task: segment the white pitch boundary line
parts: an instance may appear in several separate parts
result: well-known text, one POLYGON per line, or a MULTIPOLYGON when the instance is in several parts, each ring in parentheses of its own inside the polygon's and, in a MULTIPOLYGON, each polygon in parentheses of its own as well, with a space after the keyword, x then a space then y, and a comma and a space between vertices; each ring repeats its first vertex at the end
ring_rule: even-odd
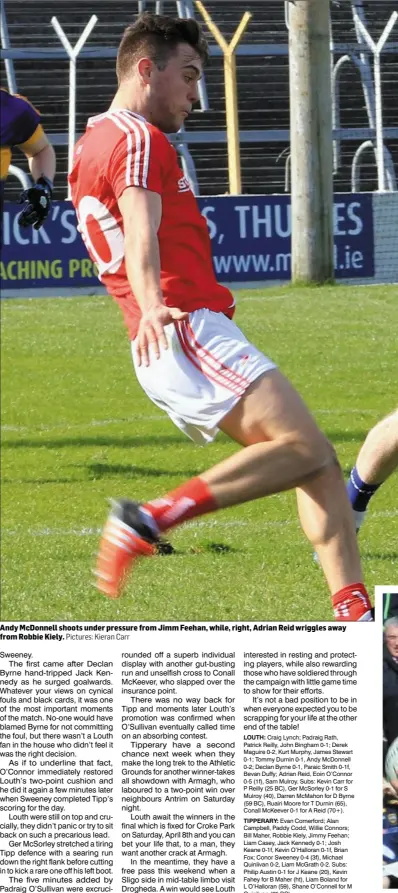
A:
MULTIPOLYGON (((27 531, 23 531, 23 535, 28 535, 33 537, 54 536, 97 536, 102 532, 102 528, 84 528, 80 529, 74 528, 68 530, 45 528, 37 530, 28 529, 27 531)), ((189 522, 185 527, 198 528, 210 528, 221 527, 225 528, 238 527, 238 528, 255 526, 255 522, 240 521, 240 520, 221 522, 213 520, 214 521, 207 521, 189 522)), ((264 526, 285 526, 297 523, 293 520, 288 519, 283 521, 272 521, 264 522, 264 526)), ((20 531, 4 528, 3 527, 2 534, 11 536, 18 535, 20 531)))
MULTIPOLYGON (((83 422, 70 425, 41 426, 32 428, 21 426, 1 425, 1 432, 24 433, 35 434, 43 432, 48 433, 59 431, 66 431, 119 424, 131 423, 137 421, 164 421, 167 417, 166 413, 161 413, 154 415, 150 415, 144 413, 124 418, 98 419, 94 419, 88 422, 83 422)), ((339 416, 350 415, 364 415, 375 416, 375 411, 370 409, 357 409, 314 409, 312 413, 317 414, 337 415, 339 416)))
POLYGON ((99 427, 116 424, 123 424, 138 421, 162 421, 167 417, 160 413, 156 415, 139 414, 126 418, 116 419, 116 418, 100 420, 93 420, 72 425, 41 426, 32 428, 15 426, 5 424, 1 426, 1 432, 25 433, 34 434, 43 433, 49 433, 57 431, 64 431, 77 430, 95 427, 99 427))
MULTIPOLYGON (((255 302, 261 302, 274 300, 299 299, 308 300, 308 291, 290 290, 275 293, 274 289, 283 287, 280 280, 276 280, 274 283, 269 282, 264 291, 262 285, 254 282, 248 286, 243 283, 238 285, 234 283, 230 286, 233 292, 237 293, 239 304, 255 302), (262 291, 260 295, 243 295, 239 292, 248 290, 262 291)), ((379 286, 392 286, 397 283, 385 282, 379 282, 351 279, 340 283, 344 287, 348 286, 361 289, 360 299, 366 299, 371 303, 380 305, 380 298, 374 298, 372 294, 362 294, 366 288, 375 288, 379 286)))
MULTIPOLYGON (((17 530, 9 528, 3 528, 2 534, 7 536, 26 535, 34 537, 55 536, 75 536, 79 537, 90 536, 98 536, 103 529, 99 527, 87 527, 85 528, 72 528, 68 530, 57 528, 28 529, 24 531, 17 530)), ((258 520, 253 521, 239 520, 235 520, 227 521, 214 519, 206 521, 193 521, 189 522, 184 526, 191 528, 202 528, 206 529, 217 528, 221 529, 236 528, 247 528, 254 527, 258 530, 259 524, 258 520)), ((295 525, 299 525, 298 519, 293 519, 262 521, 260 526, 265 527, 282 527, 295 525)), ((398 509, 396 510, 390 510, 374 512, 370 512, 370 517, 375 519, 382 518, 390 518, 398 516, 398 509)))
POLYGON ((315 414, 342 415, 372 415, 380 417, 374 410, 370 409, 357 409, 314 409, 313 412, 315 414))

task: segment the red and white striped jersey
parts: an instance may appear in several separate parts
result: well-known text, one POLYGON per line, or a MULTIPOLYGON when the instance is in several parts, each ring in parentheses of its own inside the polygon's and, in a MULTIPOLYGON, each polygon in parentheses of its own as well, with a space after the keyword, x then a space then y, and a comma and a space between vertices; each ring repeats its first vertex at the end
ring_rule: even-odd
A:
POLYGON ((230 291, 216 281, 212 262, 211 245, 207 224, 200 211, 189 184, 179 165, 177 154, 164 133, 140 116, 126 110, 114 110, 89 119, 85 133, 76 145, 73 168, 70 177, 73 203, 77 213, 79 228, 91 258, 98 266, 99 278, 121 307, 131 340, 136 336, 141 313, 128 281, 124 258, 124 240, 122 216, 117 202, 127 187, 138 186, 158 193, 162 199, 162 217, 158 232, 161 272, 161 286, 164 300, 167 305, 190 311, 207 308, 233 316, 234 300, 230 291))

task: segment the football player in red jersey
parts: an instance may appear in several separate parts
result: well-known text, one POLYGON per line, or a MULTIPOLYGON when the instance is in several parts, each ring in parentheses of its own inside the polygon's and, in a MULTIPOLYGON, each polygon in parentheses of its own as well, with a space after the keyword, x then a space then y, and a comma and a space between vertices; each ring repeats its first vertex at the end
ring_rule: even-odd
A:
POLYGON ((238 453, 173 491, 143 505, 124 499, 115 502, 103 531, 96 571, 98 589, 110 597, 119 596, 129 568, 138 555, 152 555, 160 534, 190 518, 296 487, 300 519, 306 536, 315 545, 331 592, 335 619, 351 621, 372 620, 369 598, 363 584, 353 518, 336 455, 293 387, 268 358, 250 343, 232 320, 235 302, 230 291, 215 280, 208 229, 166 134, 178 131, 198 99, 198 82, 207 58, 207 47, 196 21, 143 14, 124 32, 117 58, 118 90, 108 112, 89 120, 87 130, 77 145, 70 180, 79 226, 91 257, 98 263, 100 278, 121 306, 132 343, 132 355, 138 379, 152 401, 167 412, 176 425, 198 443, 207 443, 221 430, 243 447, 238 453))

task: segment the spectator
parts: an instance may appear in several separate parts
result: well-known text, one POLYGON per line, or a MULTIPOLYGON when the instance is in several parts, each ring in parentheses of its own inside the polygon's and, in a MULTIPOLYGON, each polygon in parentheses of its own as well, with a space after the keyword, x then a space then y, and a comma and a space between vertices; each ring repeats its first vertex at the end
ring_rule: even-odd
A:
POLYGON ((391 617, 385 622, 384 633, 383 672, 383 713, 384 733, 388 747, 398 736, 398 617, 391 617))
POLYGON ((383 612, 383 618, 384 622, 388 619, 392 617, 398 617, 398 593, 384 593, 383 612))

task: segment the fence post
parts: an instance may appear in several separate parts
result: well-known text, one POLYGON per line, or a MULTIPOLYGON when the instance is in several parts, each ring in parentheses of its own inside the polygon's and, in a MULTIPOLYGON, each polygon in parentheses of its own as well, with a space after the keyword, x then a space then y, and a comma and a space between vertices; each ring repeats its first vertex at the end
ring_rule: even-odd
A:
MULTIPOLYGON (((5 57, 4 61, 9 92, 13 93, 17 93, 17 88, 14 64, 13 59, 6 56, 5 57)), ((8 27, 5 8, 3 0, 1 0, 1 45, 4 50, 9 50, 11 47, 9 36, 8 27)))
POLYGON ((225 85, 228 153, 229 179, 229 194, 241 194, 241 174, 237 90, 236 59, 236 49, 252 16, 250 12, 245 13, 229 45, 208 13, 201 0, 195 0, 196 4, 204 19, 206 24, 221 48, 224 56, 224 69, 225 85))
POLYGON ((334 278, 333 220, 333 176, 330 32, 329 0, 298 0, 291 6, 289 18, 290 107, 292 201, 292 281, 324 282, 334 278))
MULTIPOLYGON (((93 15, 90 19, 76 44, 72 47, 60 24, 55 16, 51 19, 51 23, 59 38, 69 58, 69 117, 68 140, 68 174, 72 171, 74 147, 76 139, 76 60, 83 46, 95 25, 98 20, 97 16, 93 15)), ((68 187, 67 198, 71 199, 71 190, 68 182, 68 187)))
MULTIPOLYGON (((347 54, 339 58, 335 65, 333 65, 331 74, 332 92, 332 123, 333 131, 340 129, 340 99, 339 82, 341 67, 347 62, 351 62, 351 56, 347 54)), ((333 142, 333 169, 336 174, 340 166, 341 154, 341 142, 340 137, 336 137, 333 142)))
MULTIPOLYGON (((194 10, 192 4, 192 0, 176 0, 177 4, 177 10, 179 18, 195 18, 194 10)), ((205 76, 204 74, 198 83, 198 88, 201 111, 209 111, 209 103, 206 85, 205 76)))

